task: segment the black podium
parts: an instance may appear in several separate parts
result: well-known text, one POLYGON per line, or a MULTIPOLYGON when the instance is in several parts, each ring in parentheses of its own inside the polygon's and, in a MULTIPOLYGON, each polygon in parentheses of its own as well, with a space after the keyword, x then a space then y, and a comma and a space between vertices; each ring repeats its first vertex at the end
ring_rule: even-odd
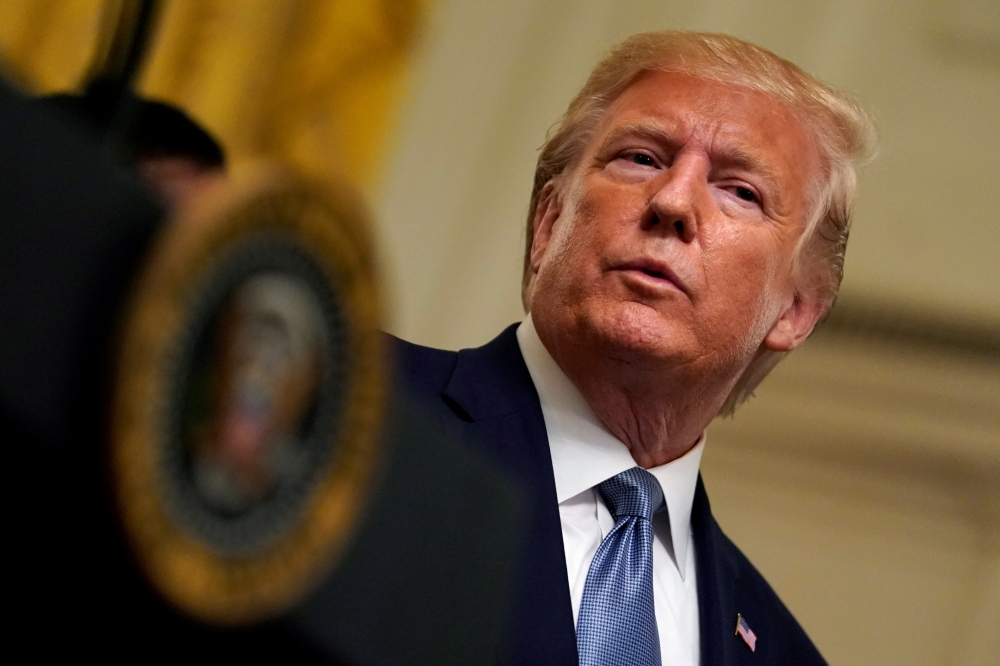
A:
POLYGON ((361 518, 324 579, 278 616, 235 627, 192 619, 150 586, 127 544, 108 482, 108 413, 116 335, 130 290, 165 222, 162 213, 132 176, 118 167, 106 150, 6 84, 0 84, 0 431, 12 456, 6 468, 12 504, 8 510, 8 573, 15 585, 6 607, 16 619, 8 634, 12 652, 72 658, 87 653, 117 660, 207 659, 358 664, 492 664, 507 621, 508 587, 522 534, 523 505, 517 485, 474 450, 428 426, 421 409, 389 379, 379 462, 361 518))

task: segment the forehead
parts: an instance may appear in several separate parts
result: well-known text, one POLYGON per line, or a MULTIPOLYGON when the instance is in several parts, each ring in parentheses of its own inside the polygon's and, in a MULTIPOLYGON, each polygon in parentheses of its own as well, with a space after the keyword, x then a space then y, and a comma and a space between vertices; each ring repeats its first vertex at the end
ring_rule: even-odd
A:
POLYGON ((679 72, 647 71, 642 74, 608 107, 593 145, 598 145, 615 133, 633 131, 658 134, 678 148, 693 142, 718 161, 736 161, 764 167, 797 181, 804 181, 818 170, 821 162, 814 134, 796 113, 785 104, 761 92, 744 86, 710 80, 679 72))

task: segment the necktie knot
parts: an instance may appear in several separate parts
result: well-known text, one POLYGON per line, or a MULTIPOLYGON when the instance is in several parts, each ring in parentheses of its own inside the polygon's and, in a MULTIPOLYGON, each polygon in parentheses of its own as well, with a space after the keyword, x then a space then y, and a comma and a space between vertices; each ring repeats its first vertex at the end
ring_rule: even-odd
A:
POLYGON ((598 489, 608 506, 616 521, 627 516, 651 520, 653 513, 664 503, 664 497, 659 483, 653 475, 638 466, 618 474, 598 485, 598 489))

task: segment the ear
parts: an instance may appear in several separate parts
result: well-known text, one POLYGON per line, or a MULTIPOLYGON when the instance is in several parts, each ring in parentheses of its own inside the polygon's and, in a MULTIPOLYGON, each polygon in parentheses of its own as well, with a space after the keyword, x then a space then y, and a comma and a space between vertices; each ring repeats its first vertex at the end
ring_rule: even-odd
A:
POLYGON ((819 298, 814 294, 805 294, 796 292, 793 296, 791 303, 774 324, 763 341, 763 346, 771 351, 782 352, 791 351, 799 346, 810 334, 823 313, 823 306, 819 298))
POLYGON ((554 227, 562 212, 562 193, 554 180, 550 180, 543 188, 540 194, 533 220, 533 237, 530 255, 530 268, 533 273, 537 273, 552 236, 554 227))

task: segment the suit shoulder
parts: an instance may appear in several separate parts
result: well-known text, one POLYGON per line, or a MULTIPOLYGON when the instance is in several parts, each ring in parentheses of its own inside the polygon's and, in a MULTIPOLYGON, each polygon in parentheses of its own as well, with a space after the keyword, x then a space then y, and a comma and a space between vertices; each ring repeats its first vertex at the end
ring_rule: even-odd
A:
POLYGON ((743 614, 751 628, 756 628, 761 643, 767 642, 767 664, 826 665, 825 661, 805 631, 763 576, 736 545, 726 535, 713 519, 716 546, 719 554, 736 573, 736 584, 741 597, 755 601, 743 614))
POLYGON ((383 334, 388 357, 392 371, 393 382, 402 384, 411 392, 426 398, 438 398, 447 384, 454 370, 459 353, 415 344, 388 334, 383 334))

